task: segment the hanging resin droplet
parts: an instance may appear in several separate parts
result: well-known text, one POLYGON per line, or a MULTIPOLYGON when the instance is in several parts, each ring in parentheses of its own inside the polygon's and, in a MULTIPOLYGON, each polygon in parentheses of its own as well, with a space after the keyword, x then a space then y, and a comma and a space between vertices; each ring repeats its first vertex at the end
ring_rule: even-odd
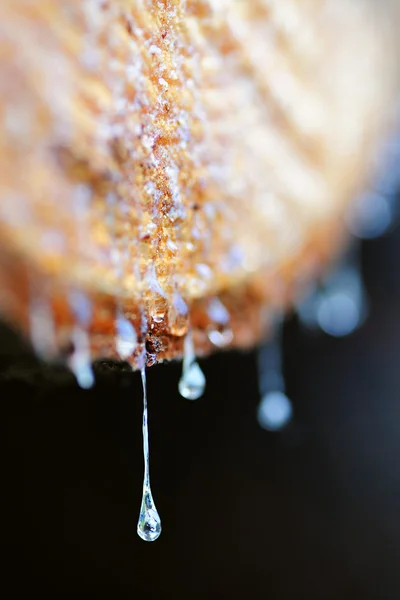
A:
POLYGON ((230 317, 229 312, 219 299, 219 298, 215 297, 209 301, 207 309, 207 313, 210 319, 214 322, 220 325, 225 325, 225 326, 229 323, 230 317))
POLYGON ((69 295, 69 303, 72 310, 74 314, 76 321, 80 323, 83 327, 87 328, 92 318, 92 306, 91 302, 89 298, 84 292, 76 290, 72 290, 69 295))
POLYGON ((150 490, 144 490, 142 500, 137 528, 138 535, 145 541, 153 542, 161 535, 161 521, 158 513, 155 507, 151 492, 150 490))
POLYGON ((215 346, 222 348, 226 346, 232 342, 233 338, 233 331, 229 328, 225 328, 221 330, 217 329, 210 329, 208 332, 208 337, 211 343, 215 346))
POLYGON ((280 431, 290 420, 293 412, 291 403, 286 394, 281 391, 272 391, 267 393, 262 397, 257 409, 257 417, 259 425, 264 429, 268 431, 280 431))
POLYGON ((69 295, 69 303, 75 318, 76 323, 73 328, 72 335, 72 340, 74 348, 72 355, 68 358, 68 364, 71 370, 74 374, 80 387, 84 389, 88 389, 92 387, 94 383, 94 377, 91 362, 89 336, 87 330, 89 324, 92 317, 92 307, 90 301, 84 292, 74 290, 69 295))
POLYGON ((187 305, 178 292, 174 292, 171 300, 170 307, 168 313, 168 320, 169 328, 173 336, 183 336, 188 331, 189 323, 189 310, 187 305))
POLYGON ((204 392, 206 383, 206 379, 197 362, 194 362, 189 368, 186 372, 184 372, 179 382, 179 393, 185 398, 189 400, 196 400, 202 396, 204 392))
POLYGON ((206 379, 196 360, 194 350, 192 337, 190 331, 185 338, 184 349, 184 353, 182 375, 178 385, 179 392, 185 399, 192 400, 196 400, 204 394, 206 383, 206 379))
POLYGON ((146 277, 148 284, 148 289, 150 293, 149 308, 149 314, 152 321, 158 324, 163 322, 168 310, 168 303, 166 295, 158 280, 153 264, 148 270, 146 277))
POLYGON ((363 325, 368 315, 368 300, 361 274, 358 244, 355 245, 348 253, 343 263, 326 277, 321 284, 320 288, 302 302, 297 309, 301 323, 310 329, 319 328, 326 333, 334 337, 343 337, 351 334, 363 325))
POLYGON ((164 321, 167 310, 167 302, 166 298, 159 294, 153 297, 150 306, 150 315, 152 319, 155 323, 161 323, 164 321))
POLYGON ((134 327, 130 321, 119 312, 116 319, 116 349, 119 356, 123 361, 131 356, 132 356, 137 344, 137 334, 134 327))
POLYGON ((218 298, 212 298, 209 302, 207 312, 212 324, 208 329, 208 337, 211 343, 216 346, 222 348, 231 343, 233 339, 233 334, 232 330, 229 326, 230 318, 229 312, 218 298))
POLYGON ((374 191, 370 191, 362 195, 354 201, 346 214, 346 222, 349 229, 352 234, 361 239, 373 239, 381 236, 389 229, 393 221, 395 196, 390 196, 374 191))
POLYGON ((92 387, 94 383, 94 377, 91 365, 89 347, 89 340, 87 332, 78 326, 75 326, 73 331, 72 338, 74 350, 68 361, 68 365, 75 376, 79 386, 84 389, 88 389, 92 387))
POLYGON ((348 209, 345 218, 348 227, 351 233, 361 239, 373 239, 384 235, 398 220, 399 213, 398 192, 400 185, 400 171, 398 167, 400 159, 400 144, 398 125, 394 131, 378 150, 373 158, 372 170, 375 174, 373 180, 371 189, 355 199, 348 209))
POLYGON ((34 295, 30 303, 30 333, 32 344, 36 353, 41 357, 45 359, 49 359, 55 356, 56 352, 56 336, 55 325, 50 304, 45 300, 34 295))
POLYGON ((144 466, 144 474, 142 499, 137 527, 138 536, 145 541, 151 542, 156 540, 161 535, 161 520, 157 511, 152 495, 150 483, 149 458, 148 423, 147 391, 145 367, 142 367, 141 372, 143 391, 143 422, 142 426, 143 440, 144 466))
POLYGON ((278 431, 284 428, 291 419, 293 412, 292 405, 289 399, 285 393, 285 387, 284 378, 282 372, 282 354, 281 347, 282 343, 281 328, 281 324, 278 324, 278 329, 273 340, 268 344, 260 348, 258 357, 259 383, 261 398, 260 402, 257 408, 257 419, 260 426, 267 431, 278 431))

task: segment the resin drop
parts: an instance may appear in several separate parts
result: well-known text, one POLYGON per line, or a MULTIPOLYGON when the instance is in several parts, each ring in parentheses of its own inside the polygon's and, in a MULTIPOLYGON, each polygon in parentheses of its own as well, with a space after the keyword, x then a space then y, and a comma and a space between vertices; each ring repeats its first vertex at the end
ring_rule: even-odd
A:
POLYGON ((88 296, 84 292, 76 290, 72 290, 69 295, 69 303, 72 311, 77 322, 79 322, 83 327, 87 327, 92 319, 92 315, 93 311, 91 302, 88 296))
POLYGON ((148 270, 146 277, 150 294, 149 305, 149 313, 151 320, 155 323, 162 323, 166 316, 168 309, 168 301, 164 290, 161 286, 156 275, 154 265, 148 270))
POLYGON ((30 305, 30 334, 33 347, 38 355, 46 359, 52 358, 56 353, 56 334, 51 305, 45 300, 34 296, 30 305))
POLYGON ((130 321, 121 314, 118 314, 116 321, 116 349, 119 356, 122 360, 129 358, 133 353, 137 344, 137 335, 134 327, 130 321))
POLYGON ((151 492, 150 490, 144 490, 142 500, 137 528, 138 535, 145 541, 153 542, 161 535, 161 521, 158 513, 155 507, 151 492))
POLYGON ((92 306, 90 300, 84 292, 74 290, 69 295, 69 304, 75 319, 75 323, 72 333, 72 340, 74 348, 73 352, 68 360, 68 364, 71 370, 74 374, 80 387, 84 389, 92 388, 94 381, 94 377, 91 364, 90 347, 89 336, 87 330, 92 317, 92 306))
POLYGON ((311 329, 319 329, 334 337, 342 337, 352 334, 364 323, 368 315, 368 299, 363 282, 359 262, 358 249, 356 245, 348 254, 344 262, 324 279, 319 288, 301 303, 297 310, 302 324, 311 329))
POLYGON ((373 239, 381 236, 389 229, 393 222, 394 204, 394 196, 387 196, 378 192, 370 192, 362 195, 352 204, 346 215, 346 221, 349 229, 352 234, 361 239, 373 239))
POLYGON ((270 431, 277 431, 283 428, 290 420, 292 416, 292 406, 287 396, 281 391, 275 391, 267 392, 262 398, 258 406, 257 413, 258 424, 264 429, 270 431))
POLYGON ((184 353, 182 375, 178 385, 179 393, 185 398, 189 400, 196 400, 204 394, 206 383, 206 379, 195 358, 193 343, 192 338, 190 333, 188 333, 185 339, 184 353))
POLYGON ((292 405, 290 400, 285 393, 285 384, 282 369, 282 353, 281 324, 279 324, 275 337, 270 343, 260 348, 258 357, 259 379, 259 386, 261 397, 260 403, 257 408, 257 419, 260 426, 267 431, 278 431, 284 428, 292 418, 293 412, 292 405))
POLYGON ((168 318, 169 328, 173 336, 182 336, 186 334, 188 330, 189 324, 189 310, 187 305, 179 293, 175 292, 174 293, 171 300, 170 307, 168 313, 168 318))
POLYGON ((212 298, 208 305, 207 313, 212 323, 208 330, 208 338, 213 345, 217 347, 222 348, 230 344, 233 339, 233 334, 232 330, 229 326, 230 318, 229 312, 218 298, 212 298))
POLYGON ((75 376, 80 387, 84 389, 88 389, 92 387, 94 383, 94 377, 91 365, 89 347, 88 333, 78 326, 75 326, 73 332, 72 339, 74 346, 74 350, 68 361, 68 365, 75 376))
POLYGON ((233 338, 233 331, 229 328, 225 328, 221 329, 210 329, 208 332, 208 337, 210 341, 214 346, 222 348, 228 345, 232 342, 233 338))
POLYGON ((203 395, 205 389, 206 381, 205 377, 199 366, 197 362, 194 362, 187 371, 183 373, 181 378, 179 382, 179 393, 185 398, 189 400, 195 400, 199 398, 203 395))
POLYGON ((144 474, 142 499, 137 527, 138 536, 145 541, 151 542, 156 540, 161 535, 161 520, 157 511, 152 495, 150 483, 149 456, 148 421, 147 392, 146 377, 144 366, 141 370, 143 392, 143 420, 142 424, 143 442, 144 464, 144 474))
POLYGON ((207 313, 211 321, 220 325, 226 326, 230 320, 230 316, 228 311, 219 299, 215 297, 210 300, 208 304, 207 313))
POLYGON ((164 321, 167 310, 167 301, 165 297, 159 294, 152 296, 152 298, 149 306, 149 310, 151 318, 155 323, 161 323, 164 321))

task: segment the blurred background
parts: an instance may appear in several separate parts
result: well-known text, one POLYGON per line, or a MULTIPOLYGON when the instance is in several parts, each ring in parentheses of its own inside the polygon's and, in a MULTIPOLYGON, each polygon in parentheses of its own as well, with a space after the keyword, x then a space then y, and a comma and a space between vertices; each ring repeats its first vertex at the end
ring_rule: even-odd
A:
POLYGON ((257 352, 220 354, 200 363, 207 377, 206 395, 194 403, 179 397, 177 386, 182 367, 177 362, 148 369, 148 381, 152 488, 163 526, 161 538, 151 545, 140 540, 136 533, 143 473, 141 425, 142 398, 140 377, 118 364, 97 362, 95 388, 83 392, 65 369, 41 365, 24 342, 4 326, 0 335, 1 459, 2 486, 1 539, 5 549, 1 582, 7 599, 26 593, 57 598, 74 596, 120 598, 143 596, 150 598, 234 598, 390 600, 400 598, 400 367, 400 317, 399 228, 394 227, 383 237, 363 242, 359 258, 369 301, 369 316, 363 326, 348 337, 335 337, 304 327, 294 315, 284 324, 284 370, 287 394, 292 400, 293 418, 280 432, 263 430, 257 421, 258 391, 257 352))

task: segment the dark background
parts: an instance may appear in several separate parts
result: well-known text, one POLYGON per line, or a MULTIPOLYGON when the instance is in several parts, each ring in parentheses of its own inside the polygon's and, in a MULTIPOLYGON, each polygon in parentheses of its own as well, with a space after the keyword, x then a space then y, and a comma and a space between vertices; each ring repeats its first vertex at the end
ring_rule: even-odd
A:
POLYGON ((201 363, 207 377, 207 390, 203 399, 190 403, 177 394, 180 364, 155 367, 148 371, 152 487, 164 530, 159 540, 151 545, 140 540, 136 533, 143 471, 141 428, 142 399, 139 376, 105 363, 96 365, 96 386, 90 391, 79 390, 70 373, 41 365, 17 337, 4 327, 0 333, 1 540, 5 550, 0 581, 4 599, 24 596, 106 598, 232 598, 388 600, 400 598, 400 354, 399 269, 400 234, 398 230, 377 241, 362 245, 362 266, 371 303, 371 316, 361 330, 344 340, 305 332, 294 317, 285 325, 284 348, 287 391, 294 404, 294 422, 280 433, 267 433, 258 426, 255 414, 258 398, 255 353, 219 355, 201 363))

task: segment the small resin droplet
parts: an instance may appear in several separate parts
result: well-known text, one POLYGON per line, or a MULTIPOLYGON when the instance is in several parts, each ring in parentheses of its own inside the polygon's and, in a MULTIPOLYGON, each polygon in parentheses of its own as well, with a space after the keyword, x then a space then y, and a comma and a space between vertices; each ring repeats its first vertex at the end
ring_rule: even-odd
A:
POLYGON ((348 255, 345 264, 330 275, 320 296, 317 312, 317 319, 319 327, 327 334, 336 337, 341 337, 352 334, 356 330, 364 323, 368 315, 368 300, 362 278, 360 266, 359 247, 355 245, 348 255))
POLYGON ((142 499, 139 517, 137 527, 138 536, 145 541, 151 542, 156 540, 161 534, 161 520, 157 511, 152 495, 150 484, 149 456, 148 420, 146 377, 145 368, 142 367, 141 372, 143 391, 143 420, 142 424, 143 442, 144 464, 144 474, 142 499))
POLYGON ((293 411, 291 403, 287 396, 281 391, 278 390, 269 392, 263 396, 257 410, 257 418, 260 426, 267 431, 278 431, 284 427, 291 419, 293 411))
POLYGON ((155 507, 151 492, 151 490, 144 490, 137 528, 138 535, 145 541, 151 542, 156 540, 161 535, 161 520, 155 507))
POLYGON ((210 319, 215 323, 226 326, 230 320, 230 314, 226 308, 219 299, 215 297, 210 300, 208 304, 207 312, 210 319))
POLYGON ((137 335, 134 327, 130 321, 121 314, 118 314, 116 321, 116 349, 119 356, 122 360, 129 358, 133 353, 136 347, 137 343, 137 335))
POLYGON ((168 308, 168 304, 165 292, 161 286, 156 275, 154 266, 149 269, 146 277, 148 281, 148 288, 151 293, 149 304, 149 310, 150 318, 156 323, 160 323, 164 321, 168 308))
POLYGON ((84 389, 88 389, 92 387, 94 383, 94 377, 90 360, 89 341, 87 332, 78 326, 75 326, 73 332, 72 340, 74 345, 74 350, 68 361, 69 366, 76 378, 79 386, 84 389))
POLYGON ((233 339, 233 334, 232 330, 229 326, 230 316, 229 312, 218 298, 212 298, 208 305, 207 313, 212 323, 208 330, 208 337, 211 343, 216 346, 221 348, 230 344, 233 339))
POLYGON ((220 330, 218 329, 210 329, 208 332, 208 337, 211 343, 216 346, 221 348, 226 346, 232 342, 233 338, 233 331, 229 328, 224 328, 220 330))
POLYGON ((285 393, 285 384, 282 369, 282 324, 278 323, 274 339, 269 343, 260 348, 258 357, 259 379, 259 384, 261 399, 257 409, 257 417, 259 425, 264 429, 268 431, 278 431, 284 428, 289 422, 293 415, 293 410, 291 402, 285 393))
POLYGON ((182 336, 188 331, 189 321, 189 310, 187 305, 178 292, 174 292, 168 313, 168 322, 171 333, 176 336, 182 336))
POLYGON ((343 337, 352 333, 359 327, 361 320, 361 311, 355 298, 346 291, 338 290, 328 294, 322 298, 317 311, 318 324, 325 333, 334 337, 343 337))
POLYGON ((178 385, 179 393, 185 398, 189 400, 196 400, 204 394, 206 383, 206 379, 195 358, 192 336, 189 332, 185 339, 182 375, 178 385))
POLYGON ((381 194, 377 192, 370 192, 359 197, 351 206, 346 215, 347 224, 352 234, 361 239, 374 239, 384 234, 390 227, 393 221, 394 203, 394 197, 381 194))
POLYGON ((87 295, 83 291, 74 290, 69 295, 69 304, 76 321, 72 334, 72 341, 74 346, 74 350, 68 361, 69 366, 76 378, 79 386, 84 389, 92 387, 94 383, 94 377, 91 364, 90 355, 90 347, 89 336, 87 332, 87 328, 92 318, 92 305, 87 295))
POLYGON ((167 303, 166 298, 160 295, 156 295, 151 299, 150 310, 150 315, 152 319, 155 323, 160 323, 164 321, 167 310, 167 303))
POLYGON ((43 299, 34 297, 31 302, 30 307, 30 332, 32 344, 36 353, 46 359, 54 357, 56 350, 56 334, 54 321, 51 306, 43 299))
POLYGON ((76 320, 78 322, 83 326, 86 327, 88 326, 91 320, 92 316, 92 306, 91 302, 89 298, 83 291, 73 290, 69 295, 69 303, 76 320))
POLYGON ((179 393, 185 398, 189 400, 196 400, 202 396, 204 392, 206 383, 206 379, 197 362, 194 362, 187 371, 183 373, 181 378, 179 382, 179 393))
POLYGON ((360 271, 358 251, 356 246, 347 256, 345 263, 327 276, 320 288, 304 301, 298 308, 298 313, 302 324, 311 329, 319 328, 326 333, 334 337, 343 337, 351 334, 359 328, 365 321, 368 315, 368 299, 360 271))

